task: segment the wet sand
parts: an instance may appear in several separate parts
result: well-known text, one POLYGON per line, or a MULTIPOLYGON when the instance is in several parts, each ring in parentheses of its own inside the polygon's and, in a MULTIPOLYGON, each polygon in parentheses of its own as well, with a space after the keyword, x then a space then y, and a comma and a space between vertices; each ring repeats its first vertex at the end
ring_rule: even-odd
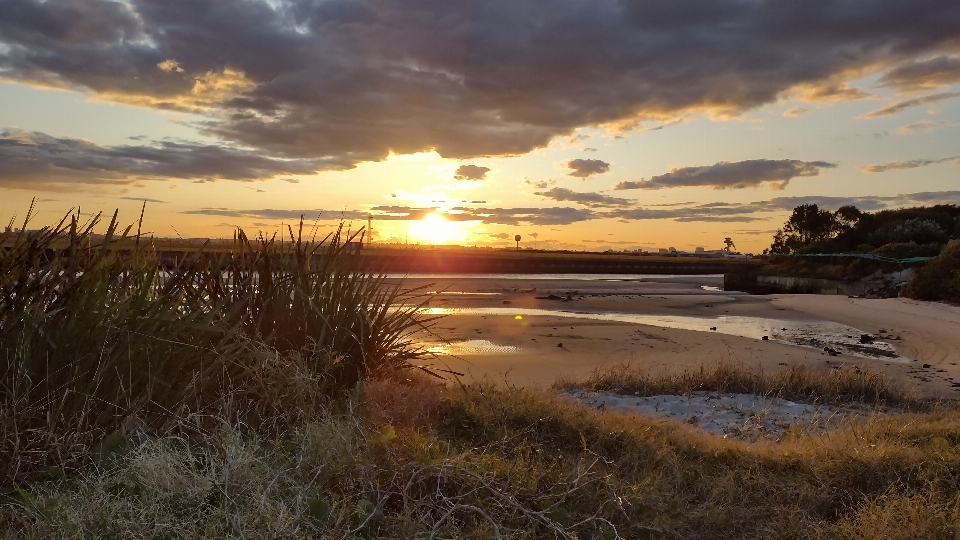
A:
POLYGON ((723 361, 738 363, 749 369, 775 370, 794 363, 825 369, 841 365, 855 365, 879 369, 928 395, 960 398, 960 368, 960 307, 900 300, 867 300, 833 296, 795 295, 757 296, 708 289, 723 285, 720 276, 642 277, 606 281, 559 279, 462 278, 458 279, 416 278, 405 281, 409 287, 434 283, 432 289, 446 293, 437 295, 429 306, 441 308, 484 307, 543 309, 687 316, 744 316, 803 322, 832 321, 848 325, 888 343, 911 361, 901 362, 839 354, 834 357, 818 349, 713 332, 544 315, 524 316, 521 321, 510 315, 450 315, 435 322, 431 334, 419 336, 425 343, 438 344, 479 340, 426 362, 433 367, 460 372, 466 380, 485 380, 522 386, 548 387, 559 378, 584 378, 594 371, 625 363, 653 371, 678 371, 723 361))

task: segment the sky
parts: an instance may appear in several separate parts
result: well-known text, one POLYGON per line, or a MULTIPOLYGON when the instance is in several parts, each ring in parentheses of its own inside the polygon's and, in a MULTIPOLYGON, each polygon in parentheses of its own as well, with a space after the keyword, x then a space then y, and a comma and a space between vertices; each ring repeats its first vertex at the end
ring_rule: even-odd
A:
POLYGON ((86 216, 118 209, 123 222, 135 222, 145 201, 144 230, 159 237, 231 237, 237 227, 270 235, 303 218, 313 230, 329 231, 343 220, 352 231, 372 222, 374 242, 510 246, 518 233, 524 246, 548 249, 718 249, 729 236, 742 252, 761 252, 795 206, 812 202, 831 210, 850 203, 864 210, 960 202, 960 3, 952 0, 313 0, 5 0, 0 3, 0 221, 21 220, 36 198, 34 226, 49 224, 72 210, 86 216))

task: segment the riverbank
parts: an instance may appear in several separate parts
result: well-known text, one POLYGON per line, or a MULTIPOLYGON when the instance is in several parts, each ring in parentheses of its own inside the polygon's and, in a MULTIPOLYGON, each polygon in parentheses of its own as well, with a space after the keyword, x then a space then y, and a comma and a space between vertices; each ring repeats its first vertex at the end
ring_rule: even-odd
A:
POLYGON ((873 300, 805 295, 756 296, 717 290, 723 284, 720 276, 622 276, 567 279, 537 279, 533 276, 439 278, 427 276, 408 279, 408 285, 434 284, 439 293, 429 306, 441 311, 502 308, 503 314, 457 314, 440 319, 422 339, 442 352, 429 365, 461 373, 467 381, 487 380, 525 386, 549 387, 557 378, 585 378, 593 372, 626 363, 654 371, 677 372, 720 361, 736 363, 750 370, 776 371, 789 364, 824 369, 847 365, 879 370, 926 395, 947 398, 960 397, 960 331, 960 307, 897 299, 873 300), (861 332, 851 336, 855 341, 864 335, 899 352, 901 358, 865 358, 841 349, 831 353, 821 347, 801 346, 778 340, 722 333, 725 318, 771 319, 799 326, 833 322, 861 332), (511 315, 511 309, 523 314, 530 310, 570 311, 603 314, 640 314, 703 319, 703 331, 554 315, 511 315), (456 351, 443 351, 443 342, 460 344, 456 351), (708 329, 720 325, 720 331, 708 329))

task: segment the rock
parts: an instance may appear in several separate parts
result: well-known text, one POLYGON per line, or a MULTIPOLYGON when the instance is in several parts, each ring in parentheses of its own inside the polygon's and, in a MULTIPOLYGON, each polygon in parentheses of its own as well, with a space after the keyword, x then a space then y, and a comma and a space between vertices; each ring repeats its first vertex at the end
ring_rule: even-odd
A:
POLYGON ((923 364, 922 367, 926 369, 928 369, 932 367, 932 365, 930 364, 923 364))
POLYGON ((559 343, 558 342, 557 347, 561 348, 563 347, 562 343, 563 342, 559 343))
POLYGON ((512 302, 508 300, 504 300, 502 303, 505 305, 511 304, 512 302))
POLYGON ((710 330, 715 331, 717 330, 717 327, 710 327, 710 330))
POLYGON ((864 344, 870 344, 874 342, 874 338, 871 335, 867 334, 862 334, 859 339, 859 343, 864 344))
POLYGON ((769 337, 767 336, 762 336, 761 339, 763 341, 768 341, 769 339, 769 337))

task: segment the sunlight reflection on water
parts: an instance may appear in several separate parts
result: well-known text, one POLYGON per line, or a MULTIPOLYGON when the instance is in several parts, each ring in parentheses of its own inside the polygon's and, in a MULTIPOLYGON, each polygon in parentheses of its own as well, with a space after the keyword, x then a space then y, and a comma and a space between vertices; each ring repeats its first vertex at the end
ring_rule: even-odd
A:
POLYGON ((505 354, 521 352, 522 348, 515 346, 497 344, 487 340, 477 339, 461 341, 433 345, 427 349, 428 352, 439 355, 450 355, 459 356, 475 354, 505 354))

